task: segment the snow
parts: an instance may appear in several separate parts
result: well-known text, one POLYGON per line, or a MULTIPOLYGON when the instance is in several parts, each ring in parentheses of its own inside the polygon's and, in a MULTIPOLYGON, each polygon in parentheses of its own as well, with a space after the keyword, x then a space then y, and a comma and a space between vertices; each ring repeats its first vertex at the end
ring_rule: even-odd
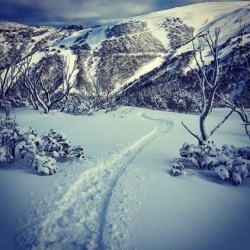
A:
MULTIPOLYGON (((230 46, 226 46, 225 48, 221 49, 219 56, 222 58, 227 55, 233 48, 237 46, 237 40, 240 36, 243 30, 247 33, 249 32, 249 25, 245 25, 250 22, 250 6, 245 4, 247 2, 234 2, 232 5, 230 4, 224 6, 223 3, 218 4, 216 3, 207 3, 195 5, 194 9, 196 12, 200 8, 201 15, 195 15, 194 12, 189 12, 190 20, 187 16, 189 6, 185 7, 186 13, 185 11, 186 17, 185 22, 195 28, 195 35, 209 31, 212 38, 214 41, 215 32, 214 34, 215 29, 220 29, 220 33, 218 41, 218 44, 221 45, 230 39, 231 39, 230 46), (190 21, 194 18, 200 18, 199 22, 194 21, 196 20, 190 21), (202 25, 202 18, 205 18, 206 21, 202 25), (207 12, 206 8, 208 8, 212 11, 207 12)), ((211 63, 212 58, 209 47, 205 46, 203 53, 203 57, 205 64, 211 63)), ((193 51, 193 46, 191 42, 183 46, 176 51, 175 55, 179 55, 187 51, 193 51)), ((249 37, 247 34, 242 36, 242 45, 246 45, 249 41, 249 37)), ((192 61, 188 68, 185 70, 190 70, 190 68, 197 68, 195 61, 192 61)), ((201 60, 197 56, 198 61, 201 60)), ((198 45, 195 46, 198 48, 198 45)))
POLYGON ((239 9, 239 8, 243 8, 247 6, 247 1, 235 1, 233 2, 207 2, 201 3, 185 6, 173 8, 172 9, 155 12, 150 14, 138 17, 136 18, 142 20, 142 19, 149 20, 149 22, 157 23, 161 20, 165 20, 166 17, 170 18, 178 17, 182 19, 186 24, 194 28, 196 32, 205 24, 228 12, 239 9))
POLYGON ((109 27, 107 26, 99 26, 101 27, 96 27, 92 29, 86 41, 89 44, 93 51, 98 49, 102 41, 106 39, 105 30, 109 27))
POLYGON ((34 65, 32 64, 37 64, 45 55, 45 53, 43 52, 37 52, 34 54, 33 55, 31 59, 31 64, 34 65))
POLYGON ((158 55, 155 59, 148 63, 144 66, 143 66, 138 70, 134 73, 134 75, 127 80, 122 83, 117 84, 116 89, 117 93, 121 87, 121 86, 125 86, 125 85, 138 79, 142 76, 148 73, 153 69, 158 67, 162 65, 162 64, 165 60, 165 57, 163 53, 162 55, 158 55))
POLYGON ((73 33, 67 36, 67 37, 60 41, 54 44, 56 45, 53 45, 59 48, 62 44, 63 45, 67 47, 68 47, 72 46, 75 42, 75 40, 81 36, 84 36, 89 30, 90 29, 86 29, 84 30, 71 32, 73 33))
POLYGON ((71 85, 75 80, 77 76, 78 71, 75 67, 76 59, 77 61, 77 56, 70 50, 61 50, 61 55, 65 57, 67 70, 67 76, 66 74, 67 79, 71 79, 70 80, 71 85))
POLYGON ((163 27, 159 27, 160 22, 159 21, 156 17, 155 19, 149 19, 148 22, 148 27, 151 32, 162 44, 165 48, 169 48, 169 42, 167 38, 167 35, 164 28, 163 27))
MULTIPOLYGON (((198 129, 198 116, 128 107, 121 107, 115 111, 106 113, 101 110, 93 116, 76 116, 55 112, 45 115, 29 109, 21 109, 14 111, 20 126, 32 126, 42 135, 51 128, 66 135, 73 145, 83 144, 87 160, 58 163, 58 173, 52 176, 41 176, 22 162, 17 162, 12 166, 0 166, 0 195, 1 199, 0 222, 0 249, 115 249, 223 249, 226 245, 228 249, 248 249, 249 219, 249 194, 250 182, 248 177, 240 186, 235 187, 219 178, 215 172, 187 169, 188 176, 182 175, 175 177, 171 175, 171 165, 184 141, 196 143, 190 134, 186 132, 181 124, 181 120, 192 129, 198 129)), ((246 146, 250 143, 245 135, 238 115, 233 115, 213 136, 216 145, 231 144, 238 146, 246 146)), ((212 128, 227 114, 228 110, 216 109, 210 116, 208 127, 212 128)))
MULTIPOLYGON (((166 18, 175 18, 177 17, 182 19, 184 23, 194 28, 194 36, 201 34, 199 33, 210 31, 211 38, 214 38, 214 30, 219 27, 221 30, 218 43, 221 44, 225 43, 230 37, 232 41, 231 41, 230 45, 220 51, 220 57, 222 58, 230 52, 237 44, 236 40, 242 30, 244 30, 247 34, 249 31, 249 25, 247 25, 250 21, 250 6, 244 1, 237 1, 233 2, 207 2, 175 8, 168 10, 160 11, 134 18, 137 20, 146 21, 151 32, 164 46, 167 50, 169 47, 169 43, 165 29, 159 26, 164 22, 166 18), (237 37, 234 39, 231 37, 237 37)), ((174 55, 177 56, 185 52, 194 50, 191 41, 177 50, 174 55)), ((209 63, 212 59, 211 55, 209 56, 210 49, 208 47, 203 51, 205 63, 209 63)), ((249 36, 245 34, 242 38, 242 43, 246 45, 249 41, 249 36)), ((196 67, 194 60, 189 66, 188 70, 196 67)))
POLYGON ((36 32, 40 31, 44 31, 45 28, 46 30, 47 28, 46 32, 44 32, 44 33, 40 35, 34 36, 32 38, 35 42, 39 42, 40 40, 45 39, 55 33, 56 33, 56 28, 50 27, 38 27, 34 28, 36 32))

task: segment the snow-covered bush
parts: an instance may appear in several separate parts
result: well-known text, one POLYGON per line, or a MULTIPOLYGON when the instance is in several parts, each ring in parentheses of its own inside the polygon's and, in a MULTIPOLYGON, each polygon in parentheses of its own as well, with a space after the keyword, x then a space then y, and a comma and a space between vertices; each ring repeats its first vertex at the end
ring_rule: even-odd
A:
POLYGON ((92 115, 94 114, 93 110, 84 103, 83 103, 79 104, 80 105, 74 107, 73 112, 74 115, 92 115))
POLYGON ((77 145, 79 146, 75 146, 71 148, 70 149, 70 150, 67 156, 68 159, 78 159, 83 160, 84 158, 84 150, 82 145, 77 145))
POLYGON ((40 154, 54 158, 66 158, 69 152, 71 146, 69 141, 67 141, 65 134, 59 133, 51 129, 48 133, 43 134, 41 137, 41 143, 38 148, 38 151, 40 151, 40 154))
POLYGON ((26 130, 22 130, 15 121, 15 120, 8 118, 7 118, 3 120, 0 120, 0 141, 1 163, 5 162, 9 163, 13 161, 14 161, 16 152, 15 153, 16 147, 21 141, 24 141, 23 137, 25 136, 27 131, 26 130))
POLYGON ((94 115, 93 106, 94 98, 92 98, 81 93, 70 93, 66 101, 64 100, 61 101, 56 103, 53 105, 53 109, 58 110, 59 110, 62 112, 69 113, 75 115, 94 115))
POLYGON ((242 158, 250 160, 250 147, 242 147, 244 148, 240 148, 238 151, 238 153, 242 158))
POLYGON ((39 137, 37 131, 29 127, 23 128, 18 125, 14 119, 8 118, 0 120, 0 163, 10 163, 16 160, 24 160, 32 166, 37 170, 39 174, 48 175, 56 173, 58 169, 56 165, 56 160, 61 159, 67 160, 68 159, 77 159, 81 160, 84 159, 84 151, 82 146, 72 146, 70 142, 67 140, 66 136, 53 130, 51 130, 39 137))
POLYGON ((173 176, 177 176, 181 174, 181 172, 184 168, 183 164, 180 162, 174 162, 173 164, 172 162, 171 169, 171 173, 173 176))
POLYGON ((238 185, 242 183, 243 180, 249 176, 249 174, 248 170, 250 165, 250 161, 246 159, 240 158, 242 157, 238 157, 234 159, 232 169, 232 182, 234 185, 238 185))
POLYGON ((9 96, 3 100, 0 100, 0 110, 5 111, 6 109, 6 102, 8 102, 12 109, 13 108, 18 108, 25 107, 29 106, 29 104, 27 100, 28 99, 23 98, 19 93, 15 94, 17 95, 9 96))
POLYGON ((181 163, 183 162, 174 162, 173 164, 172 162, 171 169, 171 174, 174 176, 183 175, 187 176, 188 174, 184 168, 183 164, 181 163))
POLYGON ((5 147, 0 147, 0 163, 2 163, 6 162, 7 156, 6 157, 7 152, 5 147))
POLYGON ((245 178, 249 176, 248 170, 250 165, 250 147, 237 148, 231 145, 226 144, 221 147, 223 148, 217 148, 212 141, 208 141, 208 143, 201 145, 196 146, 192 144, 185 142, 180 150, 179 150, 181 158, 176 159, 171 166, 171 175, 177 176, 184 173, 185 174, 184 169, 188 167, 195 167, 204 170, 211 170, 215 171, 218 176, 223 180, 231 180, 233 185, 238 185, 242 183, 245 178))
POLYGON ((36 155, 32 164, 33 167, 37 170, 39 174, 44 175, 50 175, 54 174, 58 171, 58 167, 56 165, 56 160, 50 157, 44 156, 42 156, 36 155))
POLYGON ((85 100, 86 98, 79 96, 75 94, 71 94, 68 99, 67 102, 58 103, 56 108, 66 113, 70 113, 76 115, 93 115, 94 113, 91 107, 94 105, 89 100, 85 100))

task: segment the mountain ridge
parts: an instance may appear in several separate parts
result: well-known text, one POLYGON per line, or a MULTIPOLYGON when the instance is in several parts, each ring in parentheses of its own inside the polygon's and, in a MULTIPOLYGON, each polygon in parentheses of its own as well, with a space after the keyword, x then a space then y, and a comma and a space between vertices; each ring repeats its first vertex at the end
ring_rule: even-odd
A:
MULTIPOLYGON (((85 96, 92 96, 100 95, 109 102, 112 96, 126 96, 122 103, 134 105, 141 105, 130 101, 126 91, 137 86, 145 86, 141 80, 150 75, 150 79, 146 85, 160 86, 158 79, 167 74, 164 81, 180 82, 177 78, 173 80, 173 74, 185 75, 189 67, 194 67, 194 62, 191 58, 192 50, 192 42, 200 34, 208 30, 213 34, 213 30, 217 28, 221 29, 220 43, 222 48, 221 59, 225 58, 236 45, 236 40, 241 37, 244 46, 249 46, 250 40, 250 7, 243 1, 235 2, 212 2, 195 4, 152 13, 127 19, 116 20, 107 24, 89 27, 72 25, 60 29, 46 26, 36 27, 17 25, 16 30, 14 24, 6 23, 8 27, 13 25, 13 30, 4 28, 4 23, 0 23, 2 48, 23 43, 31 52, 35 52, 32 59, 34 64, 39 63, 45 53, 58 54, 67 58, 68 67, 72 69, 76 60, 79 68, 75 74, 77 81, 75 92, 85 96), (174 69, 178 65, 180 73, 174 69), (176 64, 171 66, 171 62, 176 64)), ((207 51, 206 64, 210 63, 209 51, 207 51)), ((166 104, 158 106, 162 109, 170 105, 166 104)), ((157 108, 151 103, 152 108, 157 108)))

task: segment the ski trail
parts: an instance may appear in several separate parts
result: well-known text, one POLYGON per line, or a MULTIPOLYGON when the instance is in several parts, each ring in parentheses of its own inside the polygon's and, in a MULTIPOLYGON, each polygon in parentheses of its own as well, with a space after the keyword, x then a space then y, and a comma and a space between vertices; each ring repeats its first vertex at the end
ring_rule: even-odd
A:
POLYGON ((153 129, 139 139, 125 145, 116 145, 116 147, 95 159, 89 159, 83 164, 78 162, 74 162, 65 169, 66 173, 61 175, 57 180, 54 186, 42 193, 42 199, 33 202, 26 215, 20 222, 16 231, 17 239, 16 237, 17 249, 54 249, 62 250, 79 249, 126 249, 126 247, 132 239, 131 234, 131 228, 133 219, 140 201, 142 186, 146 178, 138 169, 129 169, 130 164, 134 159, 145 147, 156 139, 160 135, 169 131, 174 124, 166 118, 152 116, 150 113, 139 114, 142 119, 158 121, 161 124, 153 125, 153 129), (126 207, 128 203, 133 204, 129 207, 126 207))
MULTIPOLYGON (((118 249, 123 250, 130 249, 130 245, 134 245, 135 239, 132 231, 133 227, 136 222, 138 206, 141 204, 142 198, 144 196, 145 186, 147 181, 150 176, 146 175, 141 168, 133 168, 128 166, 124 172, 119 178, 112 192, 108 205, 102 236, 101 249, 109 249, 114 250, 118 249)), ((157 137, 170 131, 175 122, 170 118, 168 114, 164 113, 157 115, 151 112, 141 112, 137 114, 143 119, 155 121, 160 123, 158 127, 157 134, 151 142, 158 138, 157 137)))
MULTIPOLYGON (((129 164, 139 153, 143 148, 156 138, 159 132, 156 126, 152 131, 133 143, 122 149, 118 149, 111 152, 108 159, 97 163, 96 167, 88 169, 80 174, 76 178, 62 195, 60 199, 51 202, 49 197, 46 198, 46 204, 48 209, 41 207, 44 211, 40 212, 40 218, 35 225, 33 220, 29 220, 18 233, 17 242, 20 249, 100 249, 102 234, 104 223, 103 217, 105 216, 109 201, 113 190, 119 178, 123 173, 129 164)), ((63 189, 63 187, 57 187, 57 189, 63 189)), ((36 210, 34 214, 36 217, 36 210)))

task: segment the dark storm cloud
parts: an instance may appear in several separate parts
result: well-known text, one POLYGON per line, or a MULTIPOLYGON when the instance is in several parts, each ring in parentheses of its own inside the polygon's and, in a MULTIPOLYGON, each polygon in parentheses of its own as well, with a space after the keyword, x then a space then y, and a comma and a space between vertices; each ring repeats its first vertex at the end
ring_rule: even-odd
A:
POLYGON ((0 1, 1 8, 0 11, 0 20, 3 20, 20 22, 24 23, 29 22, 34 22, 32 21, 38 22, 47 19, 47 14, 42 11, 35 6, 34 5, 24 6, 16 4, 10 2, 10 3, 1 4, 1 0, 0 1))
POLYGON ((134 16, 152 12, 153 11, 171 8, 177 6, 187 5, 188 4, 202 2, 201 0, 122 0, 6 0, 0 0, 0 20, 13 21, 32 25, 44 24, 57 25, 67 23, 76 23, 91 24, 102 23, 110 19, 122 18, 134 16))
POLYGON ((34 23, 55 23, 65 21, 80 20, 88 22, 98 21, 100 22, 106 19, 123 17, 144 13, 146 11, 150 11, 151 5, 149 4, 144 4, 145 0, 140 0, 135 3, 133 1, 115 0, 42 0, 7 0, 0 0, 0 20, 14 21, 31 24, 34 23))

